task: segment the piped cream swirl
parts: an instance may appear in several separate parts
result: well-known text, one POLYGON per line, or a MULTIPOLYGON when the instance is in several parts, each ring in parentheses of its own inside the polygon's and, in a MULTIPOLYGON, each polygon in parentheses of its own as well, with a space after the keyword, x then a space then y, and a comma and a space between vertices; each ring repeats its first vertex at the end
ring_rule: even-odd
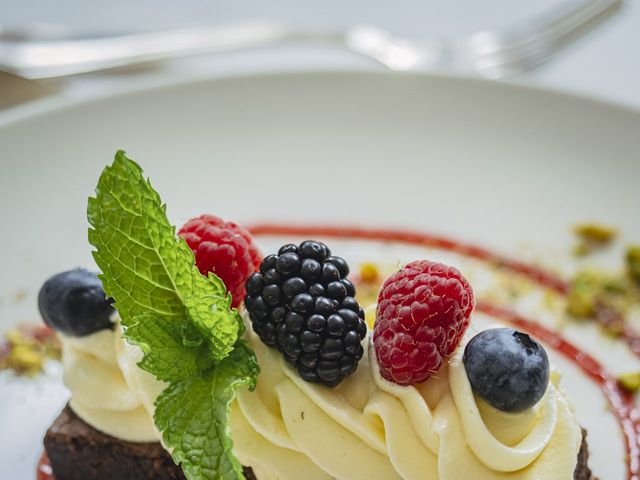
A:
MULTIPOLYGON (((559 376, 554 373, 544 398, 534 407, 520 414, 508 414, 495 410, 473 395, 461 358, 461 348, 437 377, 415 387, 401 387, 380 377, 370 339, 365 340, 365 354, 356 372, 333 389, 306 382, 284 361, 278 352, 266 346, 250 331, 246 337, 256 353, 262 371, 256 391, 241 390, 232 407, 231 424, 235 452, 243 464, 252 466, 259 479, 359 479, 368 480, 401 478, 406 480, 421 479, 572 479, 581 439, 580 429, 558 385, 559 376)), ((129 441, 157 441, 160 437, 152 422, 153 402, 164 386, 136 366, 140 358, 140 350, 125 343, 117 329, 81 338, 63 338, 65 381, 72 392, 71 406, 81 418, 102 431, 129 441)))

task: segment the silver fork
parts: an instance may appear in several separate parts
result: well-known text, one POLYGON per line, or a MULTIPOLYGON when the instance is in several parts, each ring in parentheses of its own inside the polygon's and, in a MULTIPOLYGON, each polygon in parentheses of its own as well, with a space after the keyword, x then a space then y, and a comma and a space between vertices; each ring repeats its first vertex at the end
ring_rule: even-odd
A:
POLYGON ((398 37, 374 26, 356 26, 345 31, 297 29, 270 22, 253 23, 224 27, 204 27, 97 38, 64 40, 56 39, 46 40, 24 32, 8 32, 0 30, 0 69, 30 79, 54 78, 146 63, 199 54, 227 51, 278 44, 307 42, 321 44, 338 45, 372 59, 393 70, 433 69, 472 73, 493 78, 498 78, 528 70, 546 61, 583 30, 614 10, 623 0, 568 0, 558 9, 501 31, 483 31, 459 40, 433 39, 419 41, 398 37))

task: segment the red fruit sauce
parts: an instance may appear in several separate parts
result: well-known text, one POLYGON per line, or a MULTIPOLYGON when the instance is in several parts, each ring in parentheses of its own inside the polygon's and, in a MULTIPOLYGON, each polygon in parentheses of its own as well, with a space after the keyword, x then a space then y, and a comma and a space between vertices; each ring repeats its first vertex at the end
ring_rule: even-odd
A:
MULTIPOLYGON (((625 440, 627 459, 628 480, 640 480, 640 413, 631 394, 619 386, 614 375, 610 374, 596 359, 581 350, 556 332, 534 321, 525 318, 512 311, 481 301, 476 306, 477 310, 506 322, 538 338, 570 360, 580 368, 584 374, 598 385, 609 404, 619 424, 625 440)), ((544 269, 501 256, 486 249, 439 236, 403 230, 373 229, 333 226, 298 226, 282 224, 257 224, 248 229, 254 235, 272 235, 318 237, 335 237, 356 240, 384 241, 411 244, 451 251, 476 259, 484 261, 529 278, 542 286, 553 290, 561 294, 566 294, 568 290, 567 282, 544 269)), ((623 333, 623 337, 634 353, 640 357, 640 336, 628 327, 623 333)), ((41 458, 38 467, 37 480, 54 480, 46 453, 41 458)))

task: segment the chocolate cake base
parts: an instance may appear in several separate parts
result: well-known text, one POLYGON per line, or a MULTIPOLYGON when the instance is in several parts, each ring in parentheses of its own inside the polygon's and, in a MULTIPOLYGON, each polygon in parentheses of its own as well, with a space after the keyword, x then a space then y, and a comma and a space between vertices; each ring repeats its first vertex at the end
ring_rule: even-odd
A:
MULTIPOLYGON (((44 444, 56 480, 186 480, 180 466, 175 465, 170 456, 159 443, 138 443, 122 441, 96 430, 77 416, 67 405, 45 435, 44 444)), ((586 440, 586 431, 582 429, 583 437, 573 480, 597 480, 592 474, 588 466, 588 448, 586 440)), ((250 467, 244 467, 244 473, 247 480, 257 480, 250 467)))
MULTIPOLYGON (((77 416, 70 407, 66 406, 44 436, 44 446, 56 480, 186 480, 181 468, 175 464, 166 450, 158 442, 148 443, 126 442, 103 433, 93 428, 77 416)), ((244 468, 246 480, 256 480, 250 468, 244 468)))

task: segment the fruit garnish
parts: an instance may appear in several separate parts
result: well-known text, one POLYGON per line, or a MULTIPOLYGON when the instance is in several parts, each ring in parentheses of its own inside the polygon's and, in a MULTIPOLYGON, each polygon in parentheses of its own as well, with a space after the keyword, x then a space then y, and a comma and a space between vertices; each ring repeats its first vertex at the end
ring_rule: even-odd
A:
POLYGON ((39 291, 38 300, 38 305, 40 313, 46 325, 62 333, 75 336, 85 336, 103 329, 109 329, 113 328, 111 317, 115 310, 111 305, 112 301, 106 298, 102 283, 96 274, 80 268, 59 273, 47 279, 39 291))
POLYGON ((202 215, 188 221, 179 231, 179 235, 185 239, 195 256, 196 264, 202 274, 207 275, 210 271, 222 280, 233 298, 232 307, 237 307, 245 297, 245 283, 250 274, 258 269, 262 257, 249 232, 235 223, 225 221, 215 216, 209 215, 202 215))
POLYGON ((378 304, 373 339, 381 376, 400 385, 413 385, 425 381, 439 370, 443 362, 457 347, 469 324, 469 319, 474 306, 474 296, 470 285, 457 269, 435 262, 423 260, 412 262, 399 271, 391 275, 384 283, 378 295, 378 304))
POLYGON ((165 207, 157 193, 143 176, 141 168, 120 150, 111 166, 105 168, 96 187, 96 197, 89 199, 88 210, 90 243, 95 247, 94 258, 103 272, 101 276, 106 293, 113 298, 124 328, 124 336, 131 343, 140 347, 144 354, 139 366, 167 384, 155 403, 154 421, 166 446, 189 480, 244 479, 241 465, 233 454, 229 426, 229 408, 237 390, 242 384, 254 389, 259 369, 254 353, 240 337, 244 326, 238 312, 230 307, 232 299, 221 280, 213 274, 203 277, 196 266, 193 253, 185 241, 176 236, 175 229, 168 221, 165 207))
POLYGON ((247 294, 245 304, 251 318, 253 329, 266 345, 278 348, 288 362, 295 366, 304 380, 334 387, 355 370, 364 352, 361 342, 366 337, 366 325, 364 321, 364 312, 354 298, 356 288, 347 278, 349 267, 342 257, 333 256, 325 244, 310 240, 297 245, 289 244, 282 246, 277 255, 269 255, 263 260, 259 271, 250 276, 246 286, 247 294))
POLYGON ((479 332, 466 346, 463 359, 468 378, 474 393, 496 409, 506 412, 521 412, 533 406, 540 401, 546 392, 549 381, 550 369, 548 357, 544 348, 527 334, 508 328, 494 328, 479 332))

